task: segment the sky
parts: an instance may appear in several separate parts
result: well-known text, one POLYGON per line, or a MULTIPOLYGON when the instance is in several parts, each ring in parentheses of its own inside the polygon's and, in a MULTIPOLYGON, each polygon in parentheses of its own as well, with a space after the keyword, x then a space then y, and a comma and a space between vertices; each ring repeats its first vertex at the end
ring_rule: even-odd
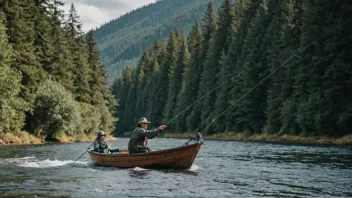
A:
POLYGON ((65 4, 62 9, 67 13, 67 12, 73 2, 75 6, 81 21, 83 24, 82 31, 86 32, 99 26, 104 23, 117 18, 122 15, 130 11, 148 4, 156 2, 156 0, 60 0, 65 4))

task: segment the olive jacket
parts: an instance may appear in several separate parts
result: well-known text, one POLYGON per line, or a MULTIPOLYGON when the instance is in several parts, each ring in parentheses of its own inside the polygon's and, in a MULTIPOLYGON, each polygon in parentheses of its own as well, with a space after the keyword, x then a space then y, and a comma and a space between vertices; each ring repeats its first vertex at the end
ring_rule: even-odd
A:
POLYGON ((143 128, 139 127, 137 127, 132 133, 128 146, 129 153, 137 153, 139 152, 139 148, 146 148, 146 145, 145 145, 148 139, 152 139, 158 135, 159 135, 160 131, 157 128, 152 130, 147 130, 143 128))

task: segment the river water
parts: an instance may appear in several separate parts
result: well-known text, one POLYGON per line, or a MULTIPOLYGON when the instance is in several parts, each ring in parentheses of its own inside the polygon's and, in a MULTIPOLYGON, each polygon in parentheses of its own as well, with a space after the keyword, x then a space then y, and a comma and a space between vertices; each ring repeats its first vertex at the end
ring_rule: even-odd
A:
MULTIPOLYGON (((92 143, 54 144, 48 144, 36 146, 10 146, 0 147, 0 197, 156 197, 352 197, 352 146, 324 146, 293 144, 238 141, 208 141, 201 148, 191 169, 186 171, 162 170, 147 170, 137 167, 129 169, 121 169, 95 166, 87 153, 75 163, 73 163, 85 150, 92 143)), ((188 140, 182 139, 157 138, 149 141, 149 146, 154 149, 166 149, 180 146, 188 140)), ((114 147, 127 147, 128 139, 122 138, 118 140, 110 142, 114 147)))

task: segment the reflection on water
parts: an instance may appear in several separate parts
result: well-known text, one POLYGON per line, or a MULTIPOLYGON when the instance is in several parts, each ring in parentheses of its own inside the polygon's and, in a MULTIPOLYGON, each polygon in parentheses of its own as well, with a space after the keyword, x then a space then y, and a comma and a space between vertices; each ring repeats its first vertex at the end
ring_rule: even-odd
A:
MULTIPOLYGON (((73 163, 91 143, 59 144, 53 144, 34 146, 23 146, 1 147, 0 158, 0 196, 11 197, 111 197, 127 197, 131 196, 154 197, 293 197, 352 197, 352 191, 351 181, 352 175, 352 148, 347 146, 323 146, 288 144, 237 141, 208 141, 201 148, 194 165, 187 171, 171 170, 159 170, 145 169, 138 167, 127 169, 97 166, 93 164, 86 153, 78 162, 73 163)), ((181 146, 187 140, 177 139, 159 139, 149 141, 151 148, 158 149, 163 149, 181 146)), ((122 138, 112 144, 116 147, 125 148, 129 140, 122 138)))

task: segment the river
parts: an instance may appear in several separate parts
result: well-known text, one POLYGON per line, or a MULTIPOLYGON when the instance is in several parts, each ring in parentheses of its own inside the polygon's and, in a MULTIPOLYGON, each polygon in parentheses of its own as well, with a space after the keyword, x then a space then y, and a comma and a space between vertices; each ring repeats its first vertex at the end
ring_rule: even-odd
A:
MULTIPOLYGON (((75 163, 73 163, 85 150, 92 143, 52 144, 21 146, 6 146, 0 147, 0 197, 352 197, 352 146, 330 146, 238 141, 213 141, 207 140, 201 148, 191 169, 186 171, 162 170, 146 170, 138 167, 129 169, 121 169, 95 166, 87 153, 75 163)), ((156 138, 149 141, 149 146, 154 149, 166 149, 180 146, 188 140, 183 139, 156 138)), ((127 138, 122 138, 109 142, 115 147, 126 147, 128 142, 127 138)))

